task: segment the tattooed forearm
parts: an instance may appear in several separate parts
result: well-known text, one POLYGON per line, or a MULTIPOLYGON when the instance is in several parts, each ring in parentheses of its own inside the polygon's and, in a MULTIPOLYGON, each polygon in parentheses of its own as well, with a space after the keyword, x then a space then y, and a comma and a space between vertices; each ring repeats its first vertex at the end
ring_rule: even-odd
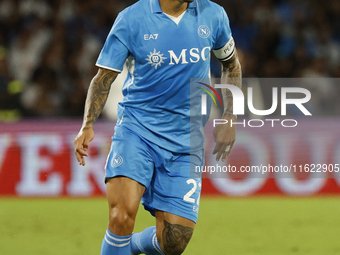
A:
POLYGON ((112 82, 114 81, 118 73, 116 72, 104 69, 99 69, 97 74, 92 80, 88 92, 86 100, 83 124, 83 129, 91 128, 94 123, 99 116, 106 102, 112 82))
POLYGON ((193 233, 193 228, 188 227, 177 224, 171 224, 168 222, 164 220, 164 229, 162 234, 162 238, 164 243, 164 250, 165 254, 170 254, 177 255, 182 254, 182 253, 186 247, 193 233))
MULTIPOLYGON (((229 60, 225 62, 222 62, 223 66, 221 79, 222 83, 223 84, 227 84, 234 85, 241 89, 242 85, 242 72, 240 63, 238 57, 236 50, 235 53, 233 57, 229 60)), ((236 121, 236 117, 237 116, 233 115, 233 100, 232 93, 227 89, 222 89, 222 94, 223 98, 224 108, 223 118, 231 118, 236 121)))

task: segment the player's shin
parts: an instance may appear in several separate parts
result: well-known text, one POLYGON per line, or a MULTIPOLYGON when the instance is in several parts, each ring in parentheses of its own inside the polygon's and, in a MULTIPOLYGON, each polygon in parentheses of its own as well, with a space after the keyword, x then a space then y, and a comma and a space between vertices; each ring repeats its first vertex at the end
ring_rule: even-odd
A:
POLYGON ((107 229, 106 233, 103 240, 101 248, 101 255, 110 255, 114 254, 117 255, 130 255, 130 249, 131 235, 127 236, 118 236, 113 234, 107 229))
POLYGON ((156 235, 156 227, 154 226, 152 227, 147 228, 142 232, 138 233, 134 233, 132 234, 131 243, 131 253, 134 255, 140 254, 155 255, 164 255, 164 254, 161 248, 156 235))

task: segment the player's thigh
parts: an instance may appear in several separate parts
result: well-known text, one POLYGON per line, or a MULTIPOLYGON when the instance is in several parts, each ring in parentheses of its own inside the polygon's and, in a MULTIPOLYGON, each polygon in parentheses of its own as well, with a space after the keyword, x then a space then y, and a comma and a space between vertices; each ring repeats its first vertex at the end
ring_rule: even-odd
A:
POLYGON ((128 129, 124 126, 115 126, 115 133, 112 139, 112 143, 105 167, 105 176, 106 180, 109 178, 121 176, 127 177, 138 182, 146 187, 148 187, 152 178, 154 169, 154 165, 151 154, 149 151, 149 147, 146 143, 140 136, 128 129))
POLYGON ((155 211, 156 221, 156 225, 157 237, 163 251, 167 254, 180 254, 184 251, 192 236, 194 230, 195 224, 193 221, 183 217, 167 212, 157 210, 155 211))
POLYGON ((136 181, 127 177, 122 176, 118 176, 113 178, 109 178, 107 181, 107 197, 110 209, 115 208, 126 210, 129 214, 133 214, 137 213, 138 207, 145 190, 145 188, 143 185, 136 181))
POLYGON ((133 215, 137 212, 139 203, 146 187, 148 187, 152 177, 154 168, 153 163, 149 156, 148 147, 142 139, 135 133, 121 126, 115 128, 115 134, 112 140, 111 148, 109 153, 105 170, 105 177, 107 185, 107 196, 110 208, 126 211, 129 215, 133 215))
POLYGON ((109 204, 109 230, 113 233, 119 235, 128 235, 132 233, 133 227, 139 204, 146 187, 148 187, 152 178, 154 169, 154 164, 150 155, 149 148, 145 141, 137 134, 124 126, 119 125, 115 127, 115 133, 112 139, 112 143, 105 168, 105 177, 107 185, 107 196, 109 204))

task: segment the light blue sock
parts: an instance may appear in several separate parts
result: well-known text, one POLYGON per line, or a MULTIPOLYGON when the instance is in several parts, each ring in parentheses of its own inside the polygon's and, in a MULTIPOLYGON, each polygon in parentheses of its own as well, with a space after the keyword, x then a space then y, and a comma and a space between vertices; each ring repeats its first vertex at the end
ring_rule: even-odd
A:
POLYGON ((156 235, 156 227, 154 226, 152 227, 147 228, 142 232, 138 233, 134 233, 132 234, 131 243, 131 253, 135 255, 143 253, 147 255, 164 255, 164 254, 161 248, 156 235))
POLYGON ((130 255, 130 247, 131 235, 127 236, 118 236, 113 234, 107 229, 105 236, 102 243, 101 250, 101 255, 130 255))

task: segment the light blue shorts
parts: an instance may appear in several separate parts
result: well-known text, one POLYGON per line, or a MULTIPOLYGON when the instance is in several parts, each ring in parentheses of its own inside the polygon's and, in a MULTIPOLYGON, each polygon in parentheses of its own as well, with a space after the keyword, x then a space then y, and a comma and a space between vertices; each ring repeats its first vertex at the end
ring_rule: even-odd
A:
POLYGON ((204 164, 204 151, 192 154, 181 154, 168 151, 144 139, 134 132, 121 125, 115 127, 115 133, 112 139, 111 149, 108 157, 105 169, 105 178, 110 178, 118 176, 124 176, 132 179, 140 183, 146 187, 146 190, 141 201, 145 209, 149 211, 153 216, 155 210, 165 211, 188 219, 197 222, 199 207, 199 201, 201 189, 201 177, 197 174, 193 174, 193 169, 204 164))

